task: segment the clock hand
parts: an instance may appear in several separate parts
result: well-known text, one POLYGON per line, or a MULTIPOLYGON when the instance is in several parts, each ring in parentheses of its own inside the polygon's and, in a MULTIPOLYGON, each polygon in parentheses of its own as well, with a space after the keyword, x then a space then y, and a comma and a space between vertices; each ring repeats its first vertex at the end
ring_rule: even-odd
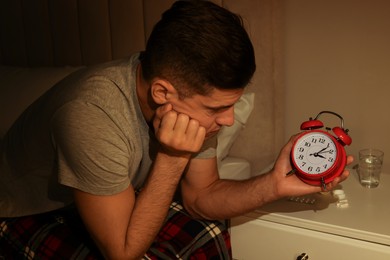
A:
POLYGON ((309 156, 320 157, 324 159, 325 159, 327 158, 322 155, 318 154, 318 152, 316 153, 309 154, 309 156))
POLYGON ((321 153, 325 153, 330 151, 324 151, 329 148, 329 142, 327 146, 328 147, 326 147, 315 153, 310 154, 311 157, 313 155, 315 157, 320 157, 324 159, 325 159, 325 157, 320 155, 321 153))
POLYGON ((317 152, 317 154, 324 152, 324 150, 328 149, 329 147, 329 142, 327 146, 327 147, 324 148, 317 152))

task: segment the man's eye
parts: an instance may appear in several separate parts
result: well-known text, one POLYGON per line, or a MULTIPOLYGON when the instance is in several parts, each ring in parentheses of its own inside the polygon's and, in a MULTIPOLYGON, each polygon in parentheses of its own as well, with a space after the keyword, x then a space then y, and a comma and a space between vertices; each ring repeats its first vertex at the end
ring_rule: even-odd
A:
POLYGON ((215 109, 208 109, 207 112, 209 115, 213 115, 217 113, 219 111, 215 109))
POLYGON ((209 113, 210 114, 214 114, 221 113, 226 111, 231 107, 223 107, 221 108, 210 108, 208 109, 209 113))

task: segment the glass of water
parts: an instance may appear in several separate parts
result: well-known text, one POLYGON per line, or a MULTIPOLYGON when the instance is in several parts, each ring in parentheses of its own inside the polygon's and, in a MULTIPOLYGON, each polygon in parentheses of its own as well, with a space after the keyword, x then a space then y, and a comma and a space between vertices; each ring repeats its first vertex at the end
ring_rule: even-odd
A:
POLYGON ((368 148, 370 149, 364 149, 359 151, 359 161, 358 170, 360 182, 363 187, 374 188, 378 186, 380 182, 380 174, 381 174, 384 155, 383 151, 376 149, 368 148))

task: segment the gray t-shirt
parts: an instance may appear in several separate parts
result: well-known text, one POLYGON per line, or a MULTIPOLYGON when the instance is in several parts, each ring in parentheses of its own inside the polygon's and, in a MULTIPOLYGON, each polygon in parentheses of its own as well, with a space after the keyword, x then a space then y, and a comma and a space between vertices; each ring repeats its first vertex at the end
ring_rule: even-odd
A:
MULTIPOLYGON (((19 118, 8 132, 3 141, 2 158, 0 172, 0 217, 17 216, 39 213, 63 207, 73 202, 71 187, 96 195, 112 195, 122 191, 132 184, 135 189, 140 189, 148 175, 151 164, 157 151, 158 144, 141 111, 136 93, 136 71, 139 63, 137 54, 128 59, 119 60, 79 71, 67 77, 47 92, 29 107, 19 118)), ((200 158, 209 158, 215 156, 216 139, 214 138, 205 142, 202 152, 196 156, 200 158)))

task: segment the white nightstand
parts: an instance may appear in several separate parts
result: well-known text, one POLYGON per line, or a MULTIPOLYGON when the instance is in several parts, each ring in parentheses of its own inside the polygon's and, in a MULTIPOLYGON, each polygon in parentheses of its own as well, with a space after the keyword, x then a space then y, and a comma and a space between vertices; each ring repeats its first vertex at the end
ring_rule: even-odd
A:
POLYGON ((382 174, 379 187, 372 189, 362 188, 358 181, 355 170, 351 170, 351 175, 347 180, 340 184, 340 189, 344 190, 349 205, 346 209, 337 207, 337 199, 333 198, 332 193, 311 195, 317 201, 313 204, 307 204, 289 201, 285 199, 271 203, 252 213, 231 220, 231 230, 233 253, 233 258, 242 260, 271 259, 291 260, 296 259, 302 253, 306 253, 310 259, 318 260, 341 259, 368 260, 390 260, 390 174, 382 174))

